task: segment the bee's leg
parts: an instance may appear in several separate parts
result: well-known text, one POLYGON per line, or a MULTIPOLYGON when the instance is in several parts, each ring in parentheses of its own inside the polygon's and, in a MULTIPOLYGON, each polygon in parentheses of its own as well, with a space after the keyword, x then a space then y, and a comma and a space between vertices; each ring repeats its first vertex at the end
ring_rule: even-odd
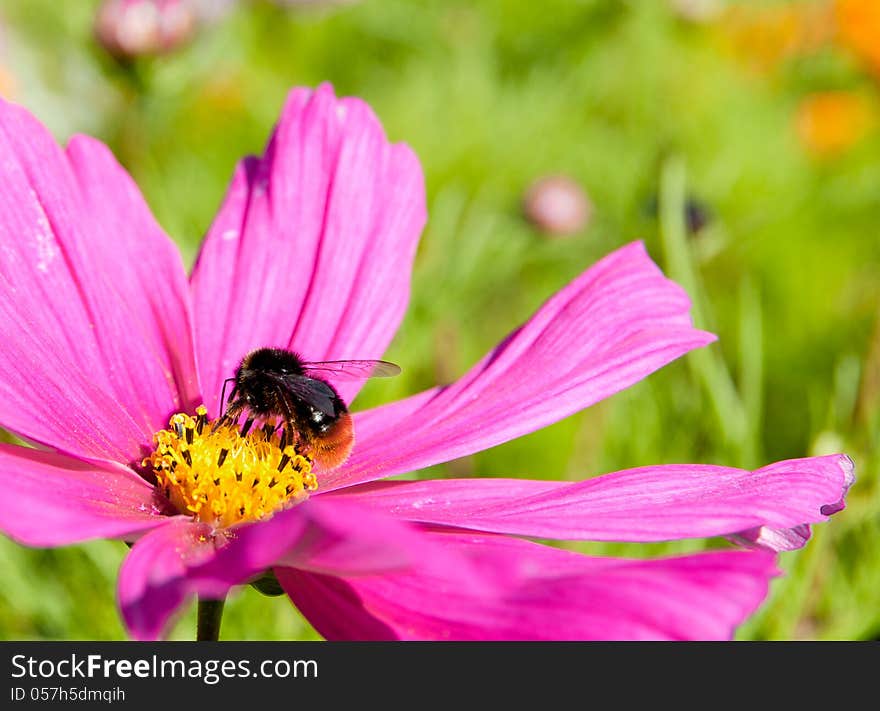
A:
POLYGON ((231 402, 223 415, 214 422, 211 431, 212 433, 217 430, 220 426, 234 423, 238 419, 244 408, 244 403, 239 400, 231 402))
POLYGON ((254 417, 248 417, 241 428, 240 435, 242 438, 246 436, 254 422, 254 417))
POLYGON ((286 420, 278 427, 281 431, 280 442, 279 446, 283 450, 289 446, 294 446, 298 454, 302 448, 305 440, 302 428, 298 427, 291 420, 286 420))
POLYGON ((304 457, 311 461, 315 460, 317 456, 316 453, 316 449, 312 443, 307 443, 300 441, 295 446, 295 453, 304 457))
MULTIPOLYGON (((229 382, 234 382, 236 378, 228 378, 223 381, 220 400, 219 405, 222 413, 226 408, 226 402, 225 393, 226 387, 229 382)), ((229 395, 230 401, 234 398, 236 393, 236 389, 234 386, 229 395)))
POLYGON ((295 453, 304 456, 313 461, 316 448, 316 440, 306 432, 300 430, 295 442, 290 442, 293 444, 295 453))

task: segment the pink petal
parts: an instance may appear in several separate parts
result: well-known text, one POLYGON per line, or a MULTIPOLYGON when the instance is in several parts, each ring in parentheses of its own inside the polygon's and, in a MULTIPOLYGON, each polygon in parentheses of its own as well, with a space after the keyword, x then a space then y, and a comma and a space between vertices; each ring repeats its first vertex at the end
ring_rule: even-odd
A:
POLYGON ((213 556, 217 540, 207 524, 198 524, 181 517, 167 519, 166 525, 149 533, 138 541, 123 562, 118 579, 118 599, 124 622, 133 636, 140 640, 155 640, 160 638, 167 627, 172 616, 191 594, 208 594, 216 592, 207 587, 200 589, 197 582, 188 579, 189 568, 213 556))
POLYGON ((654 560, 636 560, 592 558, 520 540, 496 536, 443 533, 434 535, 448 546, 467 554, 478 568, 497 579, 497 592, 487 594, 460 588, 454 578, 438 578, 422 570, 354 578, 344 578, 308 573, 290 568, 277 568, 276 575, 294 602, 321 634, 329 639, 534 640, 730 639, 736 626, 757 608, 767 594, 769 579, 777 574, 773 555, 757 552, 725 551, 654 560))
POLYGON ((187 276, 179 250, 154 219, 137 186, 102 143, 86 136, 73 136, 66 151, 82 192, 82 206, 92 218, 87 228, 89 243, 83 260, 93 280, 97 274, 105 274, 112 291, 109 299, 103 295, 92 308, 101 310, 94 316, 107 320, 108 338, 101 351, 115 350, 109 364, 121 369, 118 392, 148 411, 152 427, 158 413, 161 427, 167 426, 166 418, 172 410, 189 409, 201 402, 200 387, 195 366, 191 306, 187 276), (91 255, 98 242, 103 246, 97 259, 91 255), (130 362, 136 352, 138 360, 130 362))
POLYGON ((160 503, 153 498, 154 488, 126 468, 106 463, 88 463, 62 455, 0 444, 0 486, 5 494, 0 499, 0 531, 24 545, 44 547, 65 545, 100 538, 119 538, 131 540, 144 532, 165 524, 168 519, 160 503))
POLYGON ((551 424, 628 387, 684 353, 713 341, 715 336, 692 328, 689 314, 690 302, 682 289, 664 277, 639 243, 633 243, 607 256, 549 300, 523 327, 516 331, 456 383, 410 400, 361 413, 354 419, 358 444, 346 465, 324 475, 319 484, 324 491, 415 470, 483 450, 551 424))
POLYGON ((402 570, 418 564, 443 577, 457 575, 462 586, 474 590, 485 584, 479 572, 471 569, 469 561, 440 545, 418 528, 348 502, 310 500, 278 513, 268 520, 218 531, 204 525, 178 519, 141 539, 130 552, 120 575, 120 600, 125 621, 134 636, 141 639, 154 639, 161 635, 174 611, 192 595, 222 598, 233 586, 243 584, 276 565, 294 565, 305 570, 326 574, 354 576, 402 570))
MULTIPOLYGON (((804 546, 811 536, 810 525, 804 524, 788 528, 774 528, 765 525, 741 531, 735 535, 729 536, 730 539, 746 547, 776 551, 786 551, 798 549, 804 546)), ((839 512, 845 508, 845 497, 850 487, 855 481, 853 460, 844 455, 836 455, 840 457, 837 462, 843 473, 843 482, 839 498, 821 506, 820 513, 827 517, 839 512)), ((773 465, 784 469, 789 463, 783 462, 778 465, 773 465)))
POLYGON ((74 138, 65 154, 41 125, 22 108, 0 102, 0 173, 4 186, 0 200, 0 318, 13 336, 0 343, 0 424, 24 437, 76 455, 128 462, 143 456, 140 448, 173 411, 192 404, 199 393, 193 355, 186 276, 178 252, 154 220, 132 181, 101 144, 85 137, 74 138))
POLYGON ((293 566, 314 572, 352 576, 405 569, 425 560, 434 569, 446 574, 454 570, 460 573, 466 563, 432 542, 421 529, 387 516, 342 500, 314 498, 278 513, 268 520, 235 528, 229 544, 219 551, 214 559, 193 571, 193 575, 221 586, 237 584, 275 565, 293 566))
POLYGON ((541 538, 644 542, 727 535, 762 527, 776 531, 776 535, 752 536, 752 544, 774 550, 789 549, 805 542, 803 524, 828 520, 829 511, 837 510, 852 481, 852 461, 843 454, 779 462, 751 472, 732 468, 706 465, 662 465, 622 471, 575 483, 508 479, 439 480, 373 483, 324 495, 359 503, 405 520, 541 538))
MULTIPOLYGON (((337 99, 328 84, 311 93, 300 88, 291 93, 262 159, 248 158, 238 166, 224 203, 207 236, 192 276, 199 360, 207 405, 214 413, 224 380, 232 376, 241 358, 256 347, 271 346, 294 349, 308 360, 380 358, 396 331, 407 305, 411 266, 425 214, 423 178, 415 155, 405 145, 388 143, 378 120, 366 104, 353 98, 337 99)), ((340 382, 340 394, 349 402, 360 385, 340 382)))
POLYGON ((803 547, 811 537, 811 530, 809 524, 805 524, 787 529, 774 529, 764 526, 750 529, 727 537, 732 541, 749 548, 771 550, 779 552, 799 549, 803 547))

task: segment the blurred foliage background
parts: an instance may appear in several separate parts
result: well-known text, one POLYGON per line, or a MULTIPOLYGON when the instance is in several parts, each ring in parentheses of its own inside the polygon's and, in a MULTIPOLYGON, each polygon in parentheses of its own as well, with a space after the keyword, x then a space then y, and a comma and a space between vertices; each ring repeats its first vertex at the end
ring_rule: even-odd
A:
MULTIPOLYGON (((880 391, 880 119, 880 3, 870 0, 767 2, 592 0, 366 0, 362 2, 158 1, 161 13, 179 5, 164 34, 147 31, 157 16, 142 10, 138 22, 109 14, 95 26, 101 1, 0 0, 0 93, 27 106, 62 140, 82 131, 106 141, 139 183, 157 217, 191 262, 239 157, 261 151, 289 87, 331 81, 338 93, 362 96, 376 109, 390 137, 413 146, 426 172, 430 217, 418 255, 410 311, 387 357, 404 365, 404 377, 365 388, 354 410, 454 379, 558 289, 604 254, 634 239, 644 239, 655 260, 694 298, 697 325, 720 334, 720 343, 680 360, 623 393, 538 433, 428 472, 432 476, 520 476, 573 479, 651 463, 702 462, 754 467, 776 460, 844 450, 856 460, 858 477, 844 512, 817 527, 806 549, 780 556, 785 575, 774 582, 768 602, 738 633, 739 639, 875 639, 880 637, 880 503, 876 448, 880 391)), ((61 550, 29 550, 0 538, 0 637, 12 639, 124 639, 114 600, 116 572, 127 548, 106 540, 61 550)), ((248 587, 229 599, 222 639, 312 639, 318 636, 284 598, 266 599, 248 587)), ((584 552, 640 556, 725 544, 697 541, 653 546, 577 544, 584 552)), ((195 614, 191 608, 174 627, 173 639, 192 639, 195 614)))

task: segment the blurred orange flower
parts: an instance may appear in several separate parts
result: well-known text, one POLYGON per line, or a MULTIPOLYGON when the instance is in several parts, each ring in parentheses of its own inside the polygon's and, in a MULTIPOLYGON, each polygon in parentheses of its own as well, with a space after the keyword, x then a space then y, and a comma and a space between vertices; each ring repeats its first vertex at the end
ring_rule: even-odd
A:
POLYGON ((876 0, 835 0, 835 19, 839 42, 854 53, 873 72, 880 75, 880 2, 876 0))
POLYGON ((831 40, 833 24, 830 20, 830 5, 825 1, 791 4, 779 4, 767 7, 731 5, 722 17, 721 28, 728 39, 735 54, 757 70, 766 72, 790 57, 815 51, 831 40))
POLYGON ((7 69, 3 66, 0 66, 0 96, 9 100, 14 100, 16 92, 16 81, 14 75, 7 69))
POLYGON ((840 154, 862 139, 876 124, 876 116, 873 104, 863 94, 847 91, 828 91, 810 95, 803 99, 797 110, 795 122, 798 136, 809 151, 818 157, 832 157, 840 154))

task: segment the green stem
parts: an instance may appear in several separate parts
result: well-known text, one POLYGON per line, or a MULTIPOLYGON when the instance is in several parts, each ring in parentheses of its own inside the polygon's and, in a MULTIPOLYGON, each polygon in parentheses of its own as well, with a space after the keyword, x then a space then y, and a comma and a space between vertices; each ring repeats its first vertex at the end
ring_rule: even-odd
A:
POLYGON ((218 641, 225 599, 216 600, 212 599, 200 599, 198 603, 197 636, 197 641, 218 641))
MULTIPOLYGON (((697 328, 709 327, 707 310, 704 306, 704 294, 687 240, 685 222, 686 178, 684 161, 677 157, 668 158, 662 167, 660 193, 661 235, 669 276, 681 285, 690 296, 692 304, 691 314, 697 328)), ((706 389, 726 443, 735 446, 740 465, 746 465, 757 448, 747 445, 749 434, 744 405, 718 347, 698 350, 689 355, 689 364, 706 389)))

